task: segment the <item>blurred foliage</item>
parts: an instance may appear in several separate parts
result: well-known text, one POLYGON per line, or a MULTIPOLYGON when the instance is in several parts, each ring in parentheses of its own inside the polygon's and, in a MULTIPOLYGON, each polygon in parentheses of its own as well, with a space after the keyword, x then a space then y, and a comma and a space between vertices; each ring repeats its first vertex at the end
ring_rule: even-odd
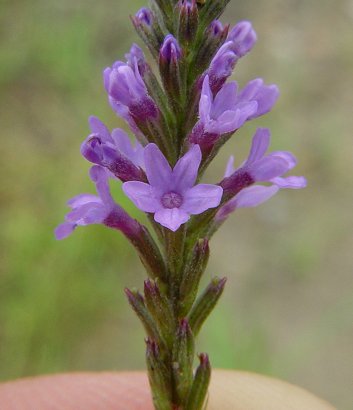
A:
MULTIPOLYGON (((353 103, 351 85, 353 65, 352 40, 353 6, 351 0, 278 0, 241 2, 233 0, 224 19, 233 23, 241 19, 252 20, 260 38, 254 52, 239 63, 234 77, 242 84, 257 76, 280 85, 282 97, 273 113, 246 126, 234 137, 208 174, 211 181, 219 180, 227 155, 232 150, 240 162, 248 148, 251 135, 256 126, 270 126, 273 134, 273 149, 287 149, 295 152, 301 162, 295 172, 309 177, 309 188, 300 192, 282 192, 269 203, 257 209, 239 211, 217 235, 213 243, 213 256, 208 274, 228 275, 229 279, 226 295, 202 333, 199 349, 209 351, 214 366, 263 372, 301 385, 331 401, 341 409, 351 407, 352 307, 352 227, 352 109, 353 103)), ((52 229, 64 218, 66 199, 82 191, 93 192, 93 187, 86 175, 89 165, 79 156, 79 145, 88 132, 87 116, 97 114, 112 127, 126 127, 109 109, 101 80, 102 69, 124 55, 133 41, 138 41, 127 17, 144 4, 142 0, 99 1, 7 0, 0 2, 0 65, 1 180, 0 378, 4 380, 29 375, 62 371, 140 368, 144 367, 143 332, 123 297, 123 286, 141 287, 144 274, 135 254, 120 235, 97 226, 80 229, 67 241, 55 242, 52 229)), ((136 217, 137 212, 116 187, 114 196, 136 217)))

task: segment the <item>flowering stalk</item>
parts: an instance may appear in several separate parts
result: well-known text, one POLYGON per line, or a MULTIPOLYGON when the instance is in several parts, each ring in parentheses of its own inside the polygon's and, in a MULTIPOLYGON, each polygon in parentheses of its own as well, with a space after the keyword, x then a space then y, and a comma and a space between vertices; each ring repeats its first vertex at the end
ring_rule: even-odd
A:
POLYGON ((136 138, 134 144, 123 130, 117 129, 110 131, 97 117, 89 117, 91 133, 82 143, 81 153, 91 164, 90 177, 96 186, 98 195, 82 194, 70 200, 68 204, 72 209, 66 216, 66 221, 56 229, 56 238, 63 239, 70 235, 76 227, 98 223, 120 231, 136 249, 149 277, 145 280, 143 292, 125 289, 127 299, 146 330, 146 361, 154 405, 157 410, 201 410, 205 406, 211 373, 210 361, 205 353, 199 354, 200 365, 194 370, 195 340, 202 326, 215 307, 225 288, 226 278, 214 277, 198 297, 200 282, 209 258, 211 237, 236 209, 256 206, 268 200, 282 188, 302 189, 307 184, 303 177, 283 176, 296 165, 296 158, 288 152, 278 151, 266 154, 270 143, 270 130, 259 128, 254 136, 249 156, 236 170, 233 165, 234 157, 229 160, 223 180, 215 184, 200 183, 201 177, 224 144, 246 123, 269 112, 278 98, 278 88, 274 85, 265 85, 263 79, 255 79, 240 90, 236 81, 227 81, 238 61, 252 49, 258 37, 248 21, 240 22, 232 28, 224 26, 218 19, 230 0, 153 0, 151 9, 142 8, 132 19, 134 26, 158 65, 159 75, 154 74, 141 48, 134 44, 126 55, 126 61, 117 61, 102 73, 109 103, 116 114, 125 120, 136 138), (109 189, 109 180, 122 182, 122 190, 135 206, 146 214, 156 235, 152 235, 147 227, 134 219, 113 200, 109 189))

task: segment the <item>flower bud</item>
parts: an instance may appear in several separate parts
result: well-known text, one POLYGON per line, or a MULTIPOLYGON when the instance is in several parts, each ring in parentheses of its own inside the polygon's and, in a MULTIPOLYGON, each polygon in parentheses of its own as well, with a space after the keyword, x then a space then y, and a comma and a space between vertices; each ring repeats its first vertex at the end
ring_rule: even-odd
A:
POLYGON ((179 0, 178 6, 179 10, 178 33, 179 33, 178 37, 183 44, 188 43, 195 38, 196 33, 198 28, 199 17, 198 8, 195 0, 179 0))
POLYGON ((163 361, 159 345, 153 339, 147 338, 146 341, 146 360, 149 380, 153 395, 153 399, 156 409, 168 409, 172 400, 171 382, 170 377, 170 372, 163 361))
POLYGON ((165 38, 160 50, 159 63, 160 72, 163 83, 171 104, 175 107, 178 107, 178 101, 179 97, 183 94, 183 89, 181 81, 180 70, 180 60, 182 57, 182 51, 180 46, 176 39, 170 34, 165 37, 165 38))
POLYGON ((200 296, 195 303, 189 315, 189 323, 191 327, 193 333, 196 337, 204 322, 215 307, 217 303, 223 292, 226 282, 227 278, 222 278, 222 279, 215 277, 200 296))
POLYGON ((159 48, 161 43, 163 40, 163 36, 161 28, 157 19, 154 13, 150 9, 146 8, 141 8, 135 15, 131 17, 132 22, 138 34, 145 43, 151 52, 154 57, 158 57, 159 48))
POLYGON ((210 380, 211 376, 211 368, 209 359, 207 354, 201 353, 199 356, 200 364, 197 369, 195 375, 191 391, 190 391, 188 399, 186 408, 189 410, 198 410, 204 408, 204 404, 206 400, 207 393, 210 380))
POLYGON ((125 293, 131 306, 141 321, 149 337, 150 337, 154 340, 161 342, 162 341, 161 336, 155 323, 152 317, 148 311, 145 305, 145 301, 142 295, 136 290, 130 290, 126 287, 125 293))
POLYGON ((173 373, 176 386, 176 391, 181 402, 177 404, 184 404, 184 401, 187 397, 191 387, 193 378, 193 363, 195 344, 193 335, 187 319, 182 319, 179 324, 179 326, 173 349, 173 373))
POLYGON ((196 244, 188 261, 187 261, 180 287, 179 293, 180 297, 180 306, 179 315, 183 316, 188 314, 190 309, 196 298, 200 281, 208 262, 209 256, 209 244, 207 239, 200 239, 196 244))
POLYGON ((149 279, 144 282, 144 293, 145 297, 146 305, 159 327, 165 339, 169 345, 172 343, 176 325, 171 304, 166 297, 160 290, 156 282, 149 279))

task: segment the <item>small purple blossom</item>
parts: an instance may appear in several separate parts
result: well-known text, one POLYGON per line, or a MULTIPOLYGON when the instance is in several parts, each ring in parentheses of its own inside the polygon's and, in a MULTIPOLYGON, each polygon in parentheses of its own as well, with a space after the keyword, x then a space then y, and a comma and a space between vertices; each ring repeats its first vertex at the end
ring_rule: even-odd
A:
POLYGON ((109 67, 105 69, 103 75, 105 88, 109 96, 109 100, 112 107, 118 114, 127 121, 135 132, 136 126, 136 122, 144 122, 150 119, 156 119, 159 114, 158 109, 154 101, 149 95, 139 70, 138 62, 135 60, 134 67, 120 61, 115 62, 111 68, 109 67))
POLYGON ((234 27, 228 34, 227 41, 231 41, 233 44, 232 48, 235 53, 238 57, 244 57, 247 53, 251 51, 257 40, 257 35, 253 28, 251 23, 248 21, 242 21, 237 24, 234 27))
POLYGON ((201 147, 211 145, 223 134, 233 132, 240 128, 245 122, 260 116, 270 111, 277 100, 279 93, 277 85, 266 86, 261 78, 249 82, 245 88, 238 93, 238 86, 236 82, 231 82, 224 85, 214 98, 210 86, 208 76, 206 76, 204 80, 199 106, 199 115, 200 119, 193 129, 190 139, 191 142, 200 144, 201 147))
POLYGON ((217 207, 221 200, 223 190, 219 186, 207 184, 195 184, 201 160, 201 151, 198 145, 192 146, 188 152, 179 159, 173 170, 170 166, 163 154, 155 144, 148 144, 144 151, 145 157, 146 174, 148 179, 148 183, 133 181, 124 183, 123 188, 124 192, 134 203, 138 208, 145 212, 154 213, 154 220, 170 230, 175 231, 183 224, 189 220, 190 216, 200 214, 210 208, 217 207))
POLYGON ((165 37, 165 38, 160 50, 160 58, 166 62, 167 63, 175 62, 181 58, 182 52, 180 46, 178 42, 173 35, 169 34, 165 37))
POLYGON ((114 129, 110 135, 108 128, 97 118, 91 115, 89 122, 92 134, 88 136, 81 146, 81 154, 89 161, 107 168, 117 177, 124 181, 133 180, 139 180, 143 179, 140 168, 144 169, 143 152, 143 146, 136 141, 134 147, 125 132, 120 129, 114 129))
POLYGON ((233 132, 238 129, 250 118, 255 115, 258 109, 258 105, 257 101, 241 100, 237 94, 237 82, 231 82, 223 86, 214 99, 209 82, 209 78, 207 75, 204 80, 199 105, 199 120, 196 124, 189 138, 191 142, 196 143, 201 145, 201 147, 211 145, 223 134, 233 132))
POLYGON ((269 130, 259 128, 254 136, 250 152, 248 159, 243 163, 241 167, 235 170, 233 164, 235 159, 231 157, 228 163, 225 175, 225 179, 222 183, 223 187, 228 190, 236 186, 238 193, 218 211, 216 219, 223 220, 232 212, 237 208, 252 207, 257 206, 266 201, 276 194, 282 188, 299 189, 306 187, 306 178, 299 176, 282 177, 281 176, 296 166, 296 159, 291 153, 283 151, 275 151, 265 155, 270 143, 270 134, 269 130), (243 180, 250 180, 249 184, 257 182, 270 182, 272 186, 264 186, 258 185, 242 188, 236 184, 243 180))
POLYGON ((67 214, 65 218, 65 222, 57 227, 55 231, 55 235, 58 240, 64 239, 70 235, 78 226, 84 226, 92 224, 103 224, 109 227, 117 229, 130 234, 137 234, 139 229, 137 222, 130 218, 126 212, 119 206, 115 203, 110 193, 108 182, 109 177, 106 171, 101 166, 93 166, 90 171, 90 176, 92 180, 96 185, 98 195, 86 194, 81 194, 68 201, 68 205, 73 210, 67 214))

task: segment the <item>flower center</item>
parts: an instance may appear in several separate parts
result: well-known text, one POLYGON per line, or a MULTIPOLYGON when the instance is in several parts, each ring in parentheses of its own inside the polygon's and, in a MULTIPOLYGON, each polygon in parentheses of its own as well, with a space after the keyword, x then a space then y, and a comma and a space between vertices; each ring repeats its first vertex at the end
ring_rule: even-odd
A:
POLYGON ((170 209, 174 208, 178 208, 182 205, 183 199, 181 195, 177 193, 173 192, 169 192, 169 193, 164 194, 161 199, 161 202, 164 208, 170 209))

